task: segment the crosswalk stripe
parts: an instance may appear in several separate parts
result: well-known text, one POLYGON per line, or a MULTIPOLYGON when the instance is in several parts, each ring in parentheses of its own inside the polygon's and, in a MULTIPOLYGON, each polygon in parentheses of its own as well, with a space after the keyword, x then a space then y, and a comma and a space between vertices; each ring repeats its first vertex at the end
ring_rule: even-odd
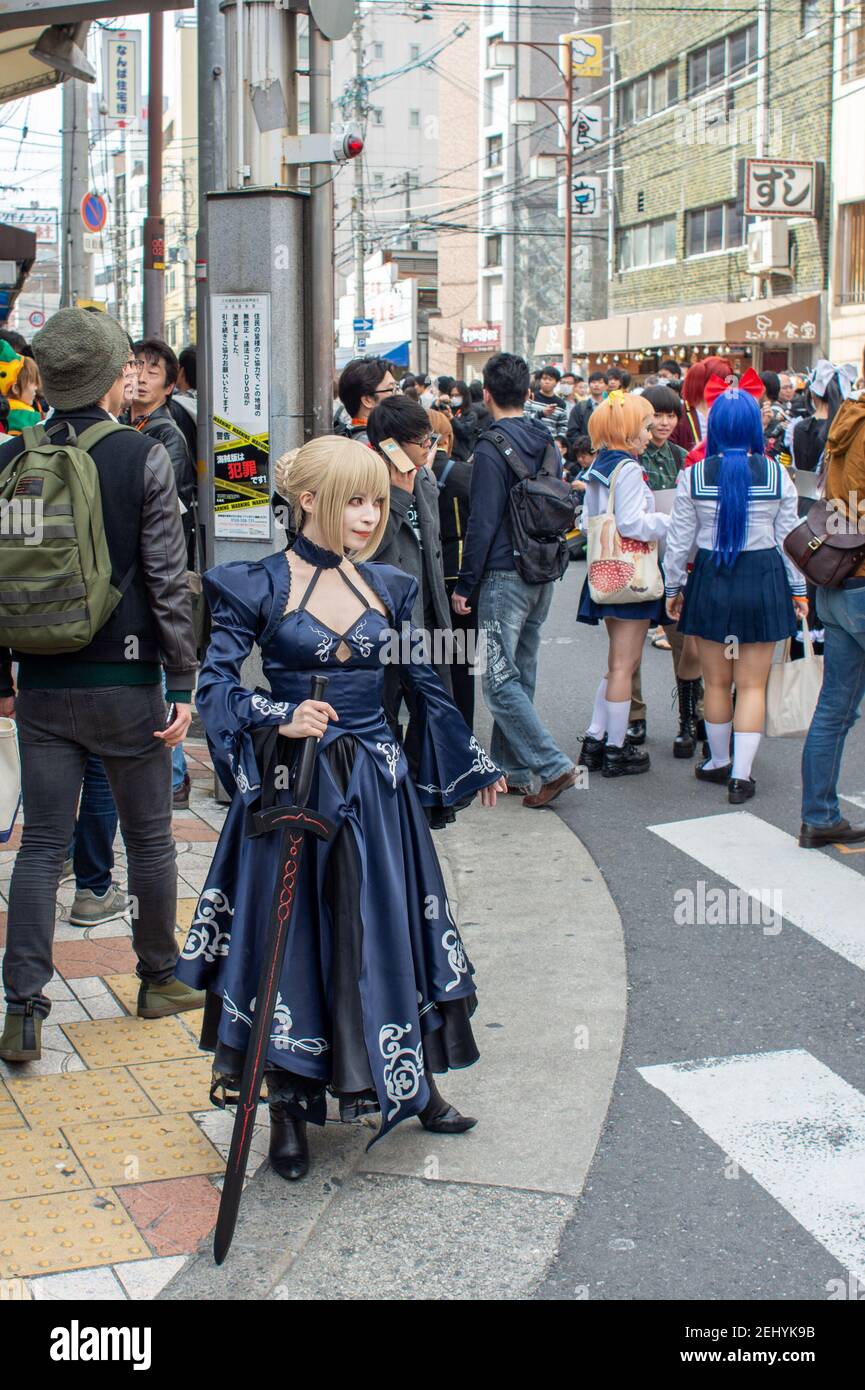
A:
POLYGON ((794 1050, 647 1066, 638 1069, 647 1082, 665 1094, 715 1142, 725 1155, 741 1166, 858 1280, 865 1283, 865 1187, 861 1178, 865 1169, 865 1096, 805 1050, 794 1050))
POLYGON ((865 969, 865 915, 861 909, 865 885, 861 874, 817 851, 799 849, 797 839, 749 812, 736 812, 650 826, 651 831, 759 901, 774 903, 781 916, 859 968, 865 969))

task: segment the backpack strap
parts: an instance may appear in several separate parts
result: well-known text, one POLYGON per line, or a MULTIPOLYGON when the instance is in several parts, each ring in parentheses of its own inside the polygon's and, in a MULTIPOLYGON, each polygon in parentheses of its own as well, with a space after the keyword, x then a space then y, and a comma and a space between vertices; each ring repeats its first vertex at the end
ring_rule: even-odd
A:
POLYGON ((534 476, 527 465, 501 430, 493 428, 483 432, 479 438, 478 443, 483 440, 491 443, 502 457, 509 468, 520 481, 534 476))
POLYGON ((23 446, 23 452, 37 449, 49 441, 49 437, 44 425, 41 421, 38 425, 26 426, 21 433, 21 437, 23 446))
POLYGON ((439 492, 443 491, 448 477, 456 462, 455 459, 449 458, 446 463, 440 475, 437 479, 437 487, 439 492))
POLYGON ((88 427, 78 438, 76 447, 89 453, 94 446, 106 437, 114 433, 131 429, 132 428, 113 420, 105 420, 88 427))
POLYGON ((538 476, 543 475, 557 478, 559 475, 559 466, 561 459, 561 454, 551 438, 538 471, 538 476))

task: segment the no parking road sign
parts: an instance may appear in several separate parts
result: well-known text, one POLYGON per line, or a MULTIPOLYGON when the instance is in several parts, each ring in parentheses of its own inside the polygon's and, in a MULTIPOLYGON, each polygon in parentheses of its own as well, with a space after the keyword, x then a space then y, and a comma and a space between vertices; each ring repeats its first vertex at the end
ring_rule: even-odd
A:
POLYGON ((81 205, 81 216, 85 227, 89 232, 97 233, 103 229, 107 220, 107 204, 101 195, 90 192, 83 198, 81 205))

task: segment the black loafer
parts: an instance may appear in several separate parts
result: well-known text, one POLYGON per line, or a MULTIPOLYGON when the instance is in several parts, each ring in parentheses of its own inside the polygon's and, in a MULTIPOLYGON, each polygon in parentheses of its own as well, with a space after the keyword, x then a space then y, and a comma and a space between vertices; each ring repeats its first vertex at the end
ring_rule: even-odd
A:
MULTIPOLYGON (((695 767, 695 775, 697 779, 707 782, 726 785, 730 779, 733 764, 729 763, 717 768, 708 768, 705 762, 695 767)), ((709 757, 706 762, 711 761, 709 757)))
POLYGON ((847 820, 842 818, 832 826, 818 826, 803 822, 800 828, 798 843, 800 847, 813 848, 835 843, 852 843, 865 840, 865 825, 851 825, 847 820))
POLYGON ((635 720, 628 724, 626 735, 627 742, 634 746, 639 746, 645 743, 647 734, 647 723, 645 719, 635 720))
POLYGON ((469 1116, 463 1116, 453 1105, 448 1105, 446 1109, 426 1118, 427 1111, 420 1112, 419 1118, 424 1128, 429 1131, 442 1134, 457 1134, 466 1132, 472 1128, 478 1123, 477 1119, 469 1116))
POLYGON ((754 797, 756 788, 755 780, 753 778, 741 779, 730 778, 728 785, 728 801, 732 804, 741 804, 754 797))

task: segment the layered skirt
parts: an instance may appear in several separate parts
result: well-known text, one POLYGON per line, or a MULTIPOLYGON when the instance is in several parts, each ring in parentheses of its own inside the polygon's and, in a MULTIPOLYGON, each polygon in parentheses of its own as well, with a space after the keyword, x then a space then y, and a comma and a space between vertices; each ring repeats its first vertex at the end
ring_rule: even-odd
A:
POLYGON ((682 614, 679 623, 679 632, 723 644, 733 638, 744 644, 774 642, 796 636, 797 626, 787 574, 779 550, 772 548, 741 552, 732 566, 717 565, 710 550, 698 550, 686 587, 682 614))

